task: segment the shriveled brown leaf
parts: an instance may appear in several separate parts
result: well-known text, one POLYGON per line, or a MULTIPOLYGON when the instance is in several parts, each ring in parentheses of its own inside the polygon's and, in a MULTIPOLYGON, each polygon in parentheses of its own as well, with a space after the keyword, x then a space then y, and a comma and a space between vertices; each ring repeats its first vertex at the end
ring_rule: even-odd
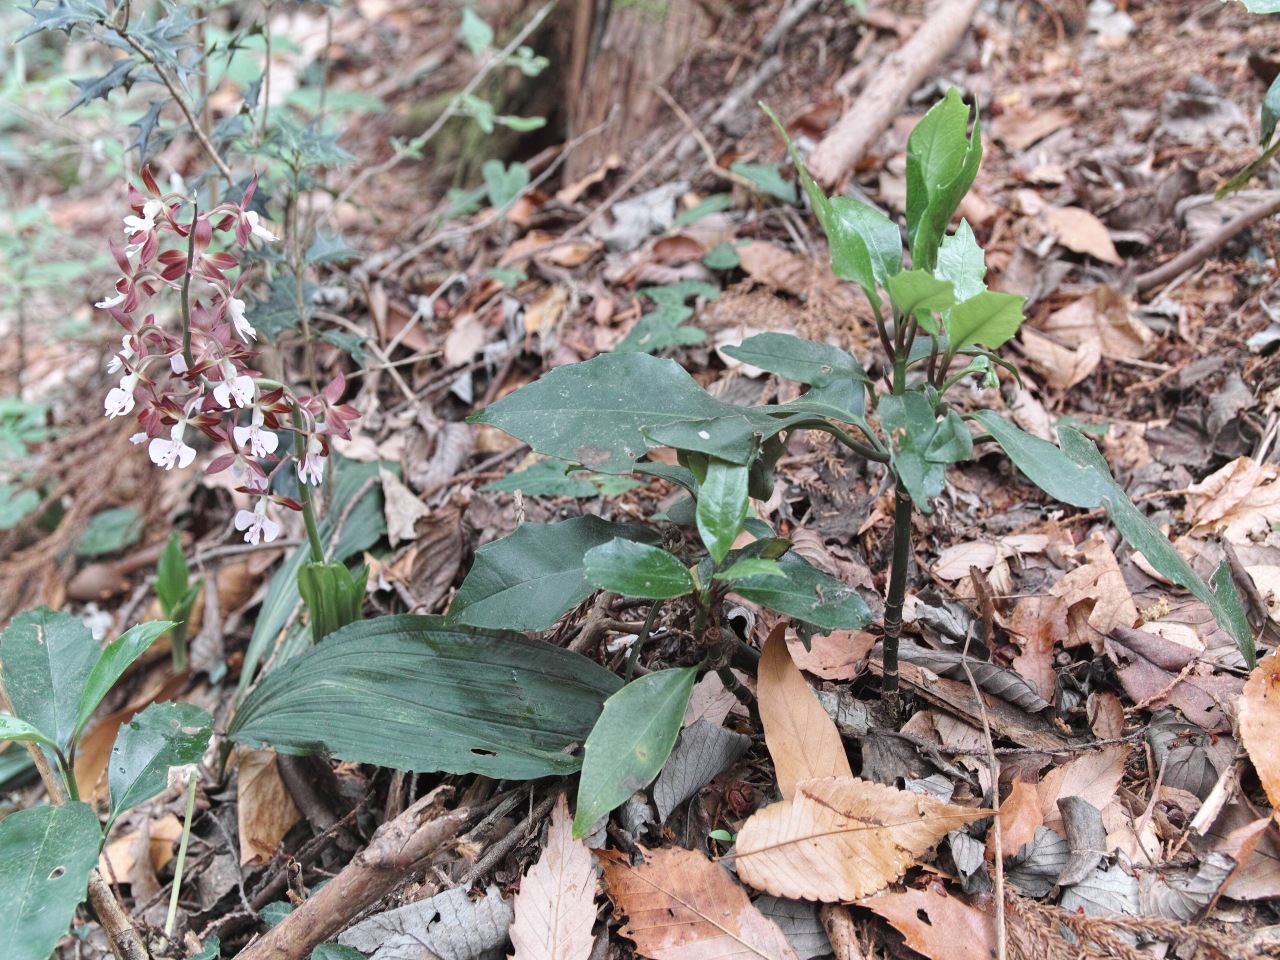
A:
POLYGON ((546 842, 539 860, 524 875, 513 905, 515 918, 510 929, 514 960, 585 960, 590 956, 594 941, 592 930, 596 915, 595 905, 596 869, 591 853, 583 842, 573 840, 566 798, 562 792, 553 809, 546 842))
POLYGON ((870 895, 891 883, 948 832, 993 812, 952 806, 932 798, 853 778, 828 777, 799 782, 794 797, 761 809, 746 821, 738 836, 737 865, 739 876, 752 886, 776 896, 831 902, 853 900, 870 895))
MULTIPOLYGON (((113 877, 120 882, 127 882, 134 869, 138 852, 137 842, 141 837, 141 831, 134 830, 115 838, 106 844, 99 858, 99 868, 105 877, 113 877)), ((174 856, 173 844, 180 838, 183 823, 172 813, 167 812, 149 826, 148 857, 153 870, 160 871, 174 856)))
POLYGON ((238 821, 241 865, 268 863, 273 858, 283 837, 301 818, 301 813, 279 775, 276 752, 268 749, 239 749, 238 797, 238 821))
POLYGON ((1094 752, 1082 755, 1050 771, 1038 785, 1038 792, 1044 824, 1060 834, 1065 835, 1058 802, 1062 797, 1079 796, 1101 811, 1111 800, 1123 777, 1126 761, 1132 749, 1125 745, 1113 745, 1094 752))
POLYGON ((1247 544, 1253 535, 1265 532, 1280 522, 1280 471, 1272 464, 1259 464, 1247 456, 1233 461, 1200 482, 1187 488, 1187 519, 1196 525, 1191 530, 1191 536, 1204 537, 1220 534, 1233 543, 1247 544))
POLYGON ((1018 673, 1033 683, 1044 700, 1052 702, 1056 679, 1053 667, 1054 647, 1065 643, 1067 636, 1066 614, 1067 604, 1061 597, 1043 596, 1032 596, 1020 599, 1014 609, 1009 629, 1022 651, 1011 664, 1018 673))
POLYGON ((818 635, 811 638, 810 649, 806 651, 798 637, 788 636, 787 642, 792 660, 798 668, 827 680, 850 680, 860 675, 866 667, 866 658, 877 640, 875 636, 864 631, 833 630, 829 635, 818 635))
POLYGON ((1090 341, 1098 341, 1103 356, 1136 359, 1145 357, 1156 338, 1151 329, 1133 315, 1130 304, 1126 298, 1109 286, 1097 286, 1086 295, 1049 315, 1039 328, 1044 334, 1070 346, 1079 347, 1090 341))
POLYGON ((525 311, 524 324, 526 332, 533 333, 554 328, 558 322, 570 300, 570 294, 568 288, 562 284, 556 284, 549 287, 532 302, 525 311))
POLYGON ((1239 705, 1239 719, 1241 738, 1273 808, 1280 806, 1280 653, 1273 653, 1259 661, 1246 683, 1239 705))
POLYGON ((757 674, 759 708, 767 746, 774 763, 780 791, 785 799, 791 797, 798 782, 819 777, 852 777, 852 771, 838 730, 791 659, 784 637, 785 624, 779 624, 766 639, 757 674))
POLYGON ((1116 265, 1123 263, 1116 250, 1107 227, 1092 213, 1077 207, 1046 207, 1041 215, 1047 228, 1057 239, 1058 243, 1072 251, 1089 255, 1099 260, 1116 265))
POLYGON ((777 924, 760 913, 725 868, 697 852, 679 847, 644 852, 645 863, 633 868, 624 854, 612 850, 599 852, 616 915, 628 919, 619 932, 636 942, 638 952, 655 960, 729 960, 733 958, 768 958, 772 960, 799 960, 777 924))
POLYGON ((996 955, 995 921, 992 915, 943 892, 938 892, 932 888, 922 890, 916 889, 887 893, 864 901, 862 905, 886 919, 905 937, 907 946, 933 960, 987 960, 996 955))
POLYGON ((806 293, 820 279, 813 260, 791 252, 777 245, 764 241, 752 241, 737 248, 742 270, 758 282, 790 294, 799 295, 806 293))
POLYGON ((417 534, 415 529, 417 521, 430 513, 430 509, 391 471, 380 468, 379 475, 384 498, 384 508, 388 531, 388 536, 392 547, 397 546, 400 542, 415 539, 417 534))
POLYGON ((1112 551, 1100 534, 1095 534, 1081 545, 1079 552, 1085 561, 1083 565, 1067 573, 1050 590, 1050 594, 1063 598, 1071 608, 1079 607, 1085 613, 1088 625, 1097 635, 1071 638, 1077 643, 1088 642, 1097 647, 1097 636, 1105 636, 1118 626, 1132 627, 1138 619, 1138 610, 1112 551))
POLYGON ((992 120, 989 129, 990 135, 1014 152, 1020 152, 1052 133, 1069 125, 1077 119, 1077 112, 1061 107, 1038 108, 1023 100, 1009 108, 992 120))
POLYGON ((1100 343, 1094 339, 1074 347, 1059 342, 1029 327, 1024 327, 1020 333, 1023 351, 1041 371, 1047 384, 1057 389, 1066 390, 1083 381, 1096 370, 1100 363, 1102 354, 1100 343))

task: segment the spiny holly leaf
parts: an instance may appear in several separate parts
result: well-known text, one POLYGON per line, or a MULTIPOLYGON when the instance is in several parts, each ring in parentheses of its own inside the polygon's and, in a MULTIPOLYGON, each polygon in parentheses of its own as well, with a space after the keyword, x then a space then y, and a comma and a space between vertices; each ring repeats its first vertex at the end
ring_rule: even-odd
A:
POLYGON ((41 6, 34 1, 24 12, 32 16, 35 22, 20 34, 14 41, 14 44, 44 30, 63 30, 69 37, 74 27, 80 25, 89 26, 106 19, 107 15, 105 5, 91 0, 58 0, 50 7, 41 6))
POLYGON ((129 125, 133 128, 137 128, 139 132, 136 138, 130 144, 128 149, 139 149, 139 163, 146 161, 151 142, 160 114, 163 105, 163 101, 151 101, 147 112, 129 125))
POLYGON ((65 112, 64 116, 95 99, 106 99, 111 91, 122 85, 127 92, 132 82, 130 74, 141 65, 133 58, 123 58, 116 61, 108 73, 96 78, 72 81, 80 92, 77 98, 65 112))

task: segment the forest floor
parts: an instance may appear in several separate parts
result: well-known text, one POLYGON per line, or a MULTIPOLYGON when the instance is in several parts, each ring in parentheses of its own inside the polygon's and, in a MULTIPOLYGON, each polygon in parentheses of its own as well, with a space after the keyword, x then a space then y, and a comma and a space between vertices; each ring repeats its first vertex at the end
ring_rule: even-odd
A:
MULTIPOLYGON (((179 920, 186 938, 156 955, 193 957, 216 935, 226 958, 306 904, 318 884, 356 867, 375 830, 442 784, 478 815, 334 931, 360 954, 318 950, 315 957, 441 958, 524 957, 889 957, 1262 956, 1280 952, 1280 835, 1271 808, 1280 785, 1277 744, 1241 742, 1242 700, 1280 735, 1274 654, 1253 674, 1204 604, 1160 579, 1102 515, 1046 501, 990 444, 949 475, 933 514, 916 513, 904 667, 909 719, 897 733, 878 725, 878 625, 785 644, 798 669, 767 680, 811 738, 768 731, 711 673, 698 682, 662 791, 641 791, 589 838, 605 877, 554 811, 574 778, 513 783, 241 750, 221 780, 214 761, 203 767, 179 920), (795 763, 817 776, 850 776, 970 811, 998 805, 1003 862, 996 871, 993 818, 979 819, 905 859, 873 896, 790 899, 744 885, 725 869, 745 820, 795 789, 795 763), (535 944, 539 908, 578 921, 555 948, 535 944), (810 751, 832 735, 845 747, 824 771, 810 751)), ((388 164, 390 138, 421 132, 420 103, 465 86, 476 65, 456 41, 453 12, 396 0, 363 0, 324 16, 307 6, 277 13, 282 78, 325 52, 352 164, 331 169, 312 196, 351 249, 315 274, 314 342, 287 328, 273 340, 277 367, 326 382, 342 372, 359 419, 337 451, 326 514, 366 525, 352 534, 371 569, 365 615, 444 613, 480 548, 529 521, 640 520, 672 505, 678 491, 663 480, 570 479, 546 469, 515 438, 463 418, 557 367, 615 349, 641 323, 680 344, 660 348, 715 396, 745 405, 794 396, 794 387, 736 362, 721 350, 761 331, 790 333, 848 348, 879 378, 873 315, 858 288, 832 276, 824 238, 797 192, 783 142, 755 102, 766 101, 804 152, 819 143, 888 56, 924 19, 890 4, 747 2, 707 17, 642 117, 614 117, 628 134, 604 156, 589 136, 565 146, 563 103, 537 135, 474 144, 459 133, 439 157, 388 164), (506 210, 440 216, 449 187, 475 188, 490 147, 535 179, 506 210), (640 291, 691 281, 688 319, 652 320, 669 307, 640 291), (322 206, 361 175, 362 187, 331 210, 322 206), (795 7, 805 11, 780 38, 769 31, 795 7)), ((963 37, 838 187, 902 220, 906 138, 925 110, 953 85, 981 109, 984 164, 960 210, 986 252, 990 288, 1026 295, 1026 326, 1002 352, 1022 373, 960 401, 1003 408, 1018 426, 1049 441, 1064 422, 1093 437, 1119 483, 1204 577, 1227 559, 1265 657, 1280 638, 1280 272, 1280 223, 1267 216, 1161 283, 1146 274, 1280 192, 1274 167, 1222 201, 1213 192, 1258 153, 1260 103, 1280 64, 1280 28, 1236 2, 984 2, 963 37)), ((13 211, 38 209, 51 228, 36 259, 89 265, 73 283, 51 273, 3 300, 3 471, 61 512, 8 513, 0 539, 0 617, 43 604, 80 614, 106 638, 161 612, 153 597, 156 559, 174 528, 207 590, 192 616, 192 667, 174 677, 166 649, 154 648, 111 694, 75 760, 82 797, 103 799, 114 731, 151 702, 180 698, 207 708, 224 730, 252 636, 268 620, 282 637, 297 615, 273 607, 272 574, 306 535, 291 517, 279 543, 250 548, 231 524, 248 500, 224 474, 159 470, 128 440, 136 426, 100 416, 115 325, 91 305, 112 280, 102 258, 126 211, 123 188, 96 169, 94 138, 120 135, 109 114, 58 116, 8 91, 3 138, 11 236, 32 235, 13 211)), ((813 564, 858 589, 880 616, 890 565, 893 500, 882 469, 808 433, 789 438, 772 497, 753 506, 813 564)), ((102 861, 135 924, 162 925, 185 797, 179 786, 117 820, 102 861)), ((642 614, 607 595, 580 605, 541 639, 574 648, 619 673, 642 614)), ((41 802, 43 789, 13 743, 0 757, 0 815, 41 802)), ((684 623, 657 622, 641 671, 697 663, 684 623)), ((59 956, 108 956, 102 930, 83 916, 59 956)), ((773 621, 746 602, 733 612, 748 642, 761 646, 773 621)), ((198 151, 177 143, 152 162, 164 174, 199 170, 198 151)), ((67 51, 67 75, 91 73, 67 51)), ((520 26, 498 23, 499 45, 520 26)))

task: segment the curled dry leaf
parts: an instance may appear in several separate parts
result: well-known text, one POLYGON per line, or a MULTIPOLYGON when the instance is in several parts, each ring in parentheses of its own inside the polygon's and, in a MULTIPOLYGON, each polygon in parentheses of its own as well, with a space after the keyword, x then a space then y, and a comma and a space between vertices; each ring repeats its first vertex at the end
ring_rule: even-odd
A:
POLYGON ((585 960, 590 956, 594 941, 592 930, 596 915, 594 902, 596 870, 591 853, 583 842, 573 840, 566 798, 562 792, 554 806, 547 838, 541 857, 524 876, 513 904, 515 918, 509 931, 514 951, 513 960, 585 960))
POLYGON ((1280 742, 1276 739, 1280 729, 1280 653, 1273 653, 1260 661, 1246 683, 1239 707, 1239 718, 1241 737, 1273 808, 1280 806, 1280 742))
POLYGON ((780 623, 766 638, 757 674, 759 707, 767 746, 774 763, 780 791, 785 799, 791 797, 799 781, 820 777, 853 777, 839 732, 791 659, 784 637, 785 623, 780 623))
POLYGON ((1105 807, 1112 799, 1122 779, 1131 748, 1125 745, 1114 745, 1079 757, 1050 771, 1037 786, 1045 825, 1061 834, 1066 833, 1058 806, 1059 799, 1071 796, 1080 797, 1099 810, 1105 807))
POLYGON ((238 827, 241 865, 269 863, 275 855, 281 841, 289 830, 301 818, 301 814, 279 774, 276 751, 268 749, 248 749, 241 747, 239 751, 238 795, 238 827))
POLYGON ((778 925, 760 913, 725 868, 695 851, 679 848, 644 852, 645 862, 634 868, 619 851, 600 851, 610 895, 615 903, 615 915, 628 917, 620 933, 636 942, 638 953, 656 960, 743 960, 762 957, 771 960, 798 960, 778 925))
POLYGON ((958 898, 930 889, 921 890, 913 889, 902 892, 888 893, 865 901, 862 905, 886 919, 904 936, 909 947, 932 960, 988 960, 997 954, 994 917, 958 898))
POLYGON ((1092 256, 1099 260, 1116 265, 1123 263, 1116 250, 1107 227, 1092 213, 1077 207, 1047 207, 1041 215, 1048 230, 1056 236, 1058 243, 1070 250, 1092 256))
MULTIPOLYGON (((1020 778, 1013 781, 1008 797, 1000 805, 998 819, 1003 856, 1007 858, 1014 856, 1026 844, 1033 840, 1037 828, 1043 825, 1042 807, 1035 785, 1023 783, 1020 778)), ((995 857, 995 831, 989 831, 987 846, 989 855, 995 857)))
POLYGON ((1219 533, 1233 543, 1240 544, 1249 543, 1251 535, 1263 533, 1280 522, 1280 470, 1270 464, 1259 464, 1248 457, 1241 457, 1228 464, 1202 481, 1187 488, 1187 519, 1195 524, 1190 534, 1195 537, 1207 537, 1219 533))
POLYGON ((1063 576, 1050 590, 1051 595, 1062 597, 1072 609, 1068 621, 1071 634, 1069 645, 1093 644, 1097 650, 1102 636, 1108 635, 1116 626, 1131 627, 1138 621, 1138 610, 1112 551, 1100 534, 1095 534, 1082 544, 1079 551, 1086 563, 1063 576))
POLYGON ((959 807, 876 783, 845 777, 829 777, 796 783, 795 796, 760 810, 744 824, 737 841, 737 865, 739 876, 748 884, 773 895, 830 902, 855 900, 872 894, 899 878, 905 870, 951 830, 990 815, 992 811, 959 807))

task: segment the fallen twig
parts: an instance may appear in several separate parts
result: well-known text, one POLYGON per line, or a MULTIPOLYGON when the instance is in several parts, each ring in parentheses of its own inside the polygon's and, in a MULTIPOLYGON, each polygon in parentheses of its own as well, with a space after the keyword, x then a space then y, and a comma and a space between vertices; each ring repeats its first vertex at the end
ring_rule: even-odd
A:
POLYGON ((452 795, 452 787, 440 786, 419 800, 398 817, 378 828, 367 847, 356 855, 344 869, 261 938, 253 942, 239 954, 239 960, 304 960, 313 948, 341 931, 353 916, 377 902, 421 862, 455 839, 471 814, 467 808, 445 811, 442 803, 452 795))
POLYGON ((938 64, 962 36, 978 6, 978 0, 954 0, 937 4, 932 14, 900 49, 886 58, 858 98, 822 140, 809 158, 808 166, 813 178, 829 188, 852 169, 899 114, 910 96, 936 68, 938 64))
POLYGON ((1145 292, 1166 282, 1193 268, 1206 259, 1235 235, 1257 222, 1280 212, 1280 194, 1271 198, 1245 211, 1229 221, 1211 235, 1205 238, 1164 264, 1135 278, 1136 289, 1140 292, 1145 292))

